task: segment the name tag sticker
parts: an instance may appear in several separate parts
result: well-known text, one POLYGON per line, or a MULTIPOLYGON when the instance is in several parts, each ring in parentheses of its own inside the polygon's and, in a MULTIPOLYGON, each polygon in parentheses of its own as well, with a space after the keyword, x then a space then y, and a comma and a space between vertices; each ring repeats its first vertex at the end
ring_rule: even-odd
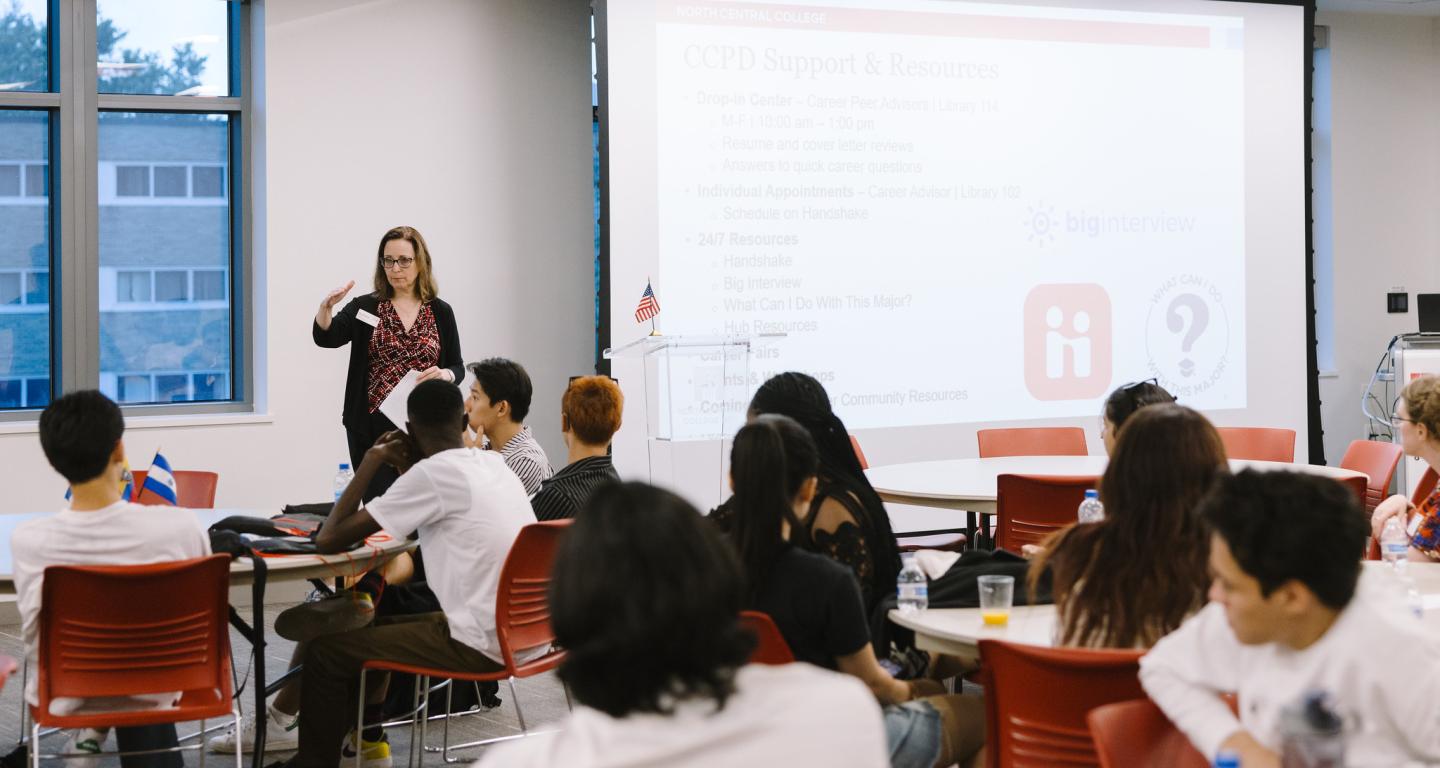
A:
POLYGON ((363 309, 358 309, 356 318, 372 327, 378 327, 379 317, 363 309))

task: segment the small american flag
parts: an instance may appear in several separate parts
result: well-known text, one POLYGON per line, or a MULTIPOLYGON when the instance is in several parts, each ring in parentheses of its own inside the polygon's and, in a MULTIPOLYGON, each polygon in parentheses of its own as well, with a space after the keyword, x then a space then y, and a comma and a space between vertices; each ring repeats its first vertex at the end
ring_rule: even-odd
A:
POLYGON ((660 309, 654 292, 648 280, 647 285, 635 311, 635 316, 636 322, 643 322, 652 318, 659 313, 660 309))

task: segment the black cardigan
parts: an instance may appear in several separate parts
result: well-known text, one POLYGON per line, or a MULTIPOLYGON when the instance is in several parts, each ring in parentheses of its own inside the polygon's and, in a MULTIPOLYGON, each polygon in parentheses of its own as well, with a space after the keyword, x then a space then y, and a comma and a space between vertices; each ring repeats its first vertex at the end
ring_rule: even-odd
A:
MULTIPOLYGON (((358 427, 367 423, 369 410, 367 393, 369 366, 368 348, 374 329, 367 323, 357 319, 357 312, 362 309, 378 317, 381 298, 374 293, 357 297, 332 317, 332 321, 328 330, 322 329, 317 322, 312 322, 312 334, 315 345, 326 348, 337 348, 348 343, 351 347, 341 422, 347 427, 358 427)), ((464 377, 464 365, 453 309, 445 302, 437 298, 428 303, 433 312, 440 340, 439 367, 450 369, 458 384, 464 377)))

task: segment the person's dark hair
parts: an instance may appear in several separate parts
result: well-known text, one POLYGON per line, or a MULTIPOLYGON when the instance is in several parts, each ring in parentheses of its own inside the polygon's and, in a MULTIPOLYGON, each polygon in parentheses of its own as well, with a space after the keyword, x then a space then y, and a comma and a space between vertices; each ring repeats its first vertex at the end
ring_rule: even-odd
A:
POLYGON ((550 589, 551 622, 557 642, 568 652, 557 673, 580 703, 619 718, 635 713, 671 713, 674 698, 709 697, 722 707, 734 691, 733 672, 747 662, 756 640, 738 623, 742 602, 742 573, 732 549, 689 503, 670 492, 632 481, 601 486, 590 497, 559 544, 550 589))
POLYGON ((504 400, 509 403, 511 419, 517 423, 522 423, 528 414, 533 396, 533 386, 527 372, 519 363, 503 358, 495 357, 472 364, 468 367, 493 406, 504 400))
POLYGON ((1354 595, 1361 570, 1361 558, 1369 536, 1369 525, 1357 497, 1342 484, 1330 478, 1297 472, 1245 470, 1217 482, 1199 508, 1202 515, 1225 542, 1241 570, 1257 580, 1264 597, 1292 579, 1304 584, 1325 605, 1336 610, 1344 608, 1354 595))
POLYGON ((1135 413, 1142 408, 1152 405, 1174 403, 1175 399, 1173 395, 1153 381, 1143 381, 1122 386, 1116 389, 1107 397, 1103 409, 1103 415, 1117 431, 1135 413))
POLYGON ((756 594, 768 581, 774 565, 786 545, 782 537, 783 523, 789 522, 792 532, 801 534, 801 525, 793 510, 793 502, 804 484, 816 475, 818 464, 817 448, 810 434, 794 420, 778 414, 761 415, 738 431, 733 443, 730 470, 734 488, 733 505, 735 516, 730 535, 739 553, 752 603, 756 594))
POLYGON ((437 379, 430 379, 417 385, 407 398, 407 418, 413 429, 444 435, 454 432, 458 435, 466 422, 463 396, 454 384, 437 379))
POLYGON ((1044 570, 1052 571, 1054 600, 1059 609, 1061 642, 1070 645, 1128 648, 1149 647, 1205 604, 1208 585, 1208 530, 1197 509, 1217 476, 1228 474, 1226 455, 1218 432, 1202 414, 1180 405, 1162 404, 1144 408, 1129 418, 1099 484, 1106 517, 1098 523, 1073 525, 1056 534, 1030 566, 1032 595, 1044 570))
POLYGON ((83 390, 63 395, 45 408, 39 419, 39 435, 43 451, 51 466, 72 484, 89 481, 101 475, 109 464, 111 455, 124 432, 124 420, 120 408, 105 395, 95 390, 83 390))
MULTIPOLYGON (((875 571, 873 590, 885 595, 892 590, 900 569, 899 552, 887 513, 881 500, 865 476, 849 440, 849 434, 842 420, 833 412, 827 393, 817 380, 806 374, 794 371, 777 374, 762 384, 752 399, 748 410, 754 415, 773 413, 788 416, 796 421, 810 433, 818 449, 821 489, 813 504, 820 505, 825 495, 848 494, 858 501, 866 519, 857 520, 862 536, 870 550, 875 571), (827 490, 825 484, 835 486, 827 490)), ((877 603, 878 595, 869 590, 865 596, 867 608, 877 603)))

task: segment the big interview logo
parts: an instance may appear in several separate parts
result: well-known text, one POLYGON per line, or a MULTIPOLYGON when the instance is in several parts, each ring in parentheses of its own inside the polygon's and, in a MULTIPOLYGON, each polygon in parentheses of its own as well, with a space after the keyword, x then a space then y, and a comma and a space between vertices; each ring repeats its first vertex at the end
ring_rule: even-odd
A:
POLYGON ((1112 311, 1108 293, 1099 284, 1047 284, 1035 286, 1027 296, 1023 311, 1024 333, 1024 371, 1026 387, 1036 399, 1047 401, 1089 399, 1102 395, 1108 390, 1112 375, 1112 311))

